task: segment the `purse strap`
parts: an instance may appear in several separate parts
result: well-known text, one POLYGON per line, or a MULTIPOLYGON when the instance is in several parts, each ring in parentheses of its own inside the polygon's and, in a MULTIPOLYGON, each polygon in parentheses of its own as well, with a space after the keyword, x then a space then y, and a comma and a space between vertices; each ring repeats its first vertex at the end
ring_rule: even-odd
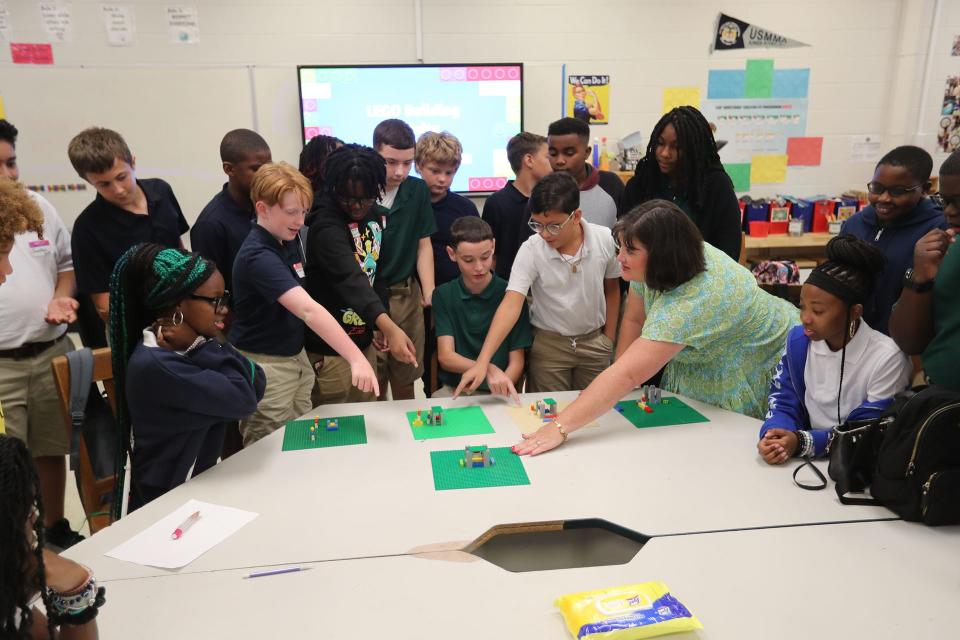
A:
POLYGON ((793 482, 799 487, 806 490, 816 491, 825 489, 828 483, 826 478, 817 466, 813 462, 810 456, 804 458, 804 462, 800 465, 796 467, 793 473, 793 482), (797 478, 800 471, 806 466, 810 467, 819 480, 816 484, 811 484, 800 482, 797 478))
POLYGON ((881 503, 874 498, 859 498, 847 496, 843 489, 841 488, 840 484, 836 484, 835 489, 839 500, 842 504, 847 505, 879 506, 882 506, 881 503))

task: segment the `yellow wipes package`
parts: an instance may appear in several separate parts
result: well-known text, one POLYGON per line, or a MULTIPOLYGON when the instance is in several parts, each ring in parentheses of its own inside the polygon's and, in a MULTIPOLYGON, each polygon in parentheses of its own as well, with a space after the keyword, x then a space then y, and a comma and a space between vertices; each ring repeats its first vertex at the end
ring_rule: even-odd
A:
POLYGON ((578 640, 638 640, 673 633, 702 629, 701 623, 669 591, 666 585, 660 582, 647 582, 606 589, 563 595, 553 603, 562 611, 569 632, 578 640))

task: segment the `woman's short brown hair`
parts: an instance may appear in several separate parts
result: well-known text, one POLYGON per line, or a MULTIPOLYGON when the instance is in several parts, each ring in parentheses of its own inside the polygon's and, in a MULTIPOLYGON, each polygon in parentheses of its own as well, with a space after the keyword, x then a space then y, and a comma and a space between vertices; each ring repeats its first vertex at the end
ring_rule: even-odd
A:
POLYGON ((648 253, 645 281, 648 287, 657 291, 669 291, 687 282, 706 269, 702 235, 696 225, 677 205, 665 200, 650 200, 634 208, 615 224, 612 231, 618 242, 632 249, 641 243, 648 253))

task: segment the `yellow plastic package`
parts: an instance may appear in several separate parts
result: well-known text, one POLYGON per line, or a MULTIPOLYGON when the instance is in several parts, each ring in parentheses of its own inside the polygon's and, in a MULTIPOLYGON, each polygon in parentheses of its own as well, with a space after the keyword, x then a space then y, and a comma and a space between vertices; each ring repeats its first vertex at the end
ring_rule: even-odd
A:
POLYGON ((702 625, 679 600, 674 597, 663 582, 646 582, 611 588, 564 595, 557 598, 554 604, 561 610, 568 629, 576 640, 639 640, 672 633, 702 629, 702 625))

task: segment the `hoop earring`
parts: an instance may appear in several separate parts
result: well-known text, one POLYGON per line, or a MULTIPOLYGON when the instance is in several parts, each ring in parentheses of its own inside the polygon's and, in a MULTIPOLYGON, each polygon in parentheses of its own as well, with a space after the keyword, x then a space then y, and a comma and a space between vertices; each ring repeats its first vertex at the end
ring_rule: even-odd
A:
POLYGON ((856 331, 856 321, 851 321, 849 326, 848 333, 850 339, 853 339, 856 331))
POLYGON ((184 320, 183 312, 178 308, 173 315, 171 321, 173 326, 178 326, 182 324, 184 320))

